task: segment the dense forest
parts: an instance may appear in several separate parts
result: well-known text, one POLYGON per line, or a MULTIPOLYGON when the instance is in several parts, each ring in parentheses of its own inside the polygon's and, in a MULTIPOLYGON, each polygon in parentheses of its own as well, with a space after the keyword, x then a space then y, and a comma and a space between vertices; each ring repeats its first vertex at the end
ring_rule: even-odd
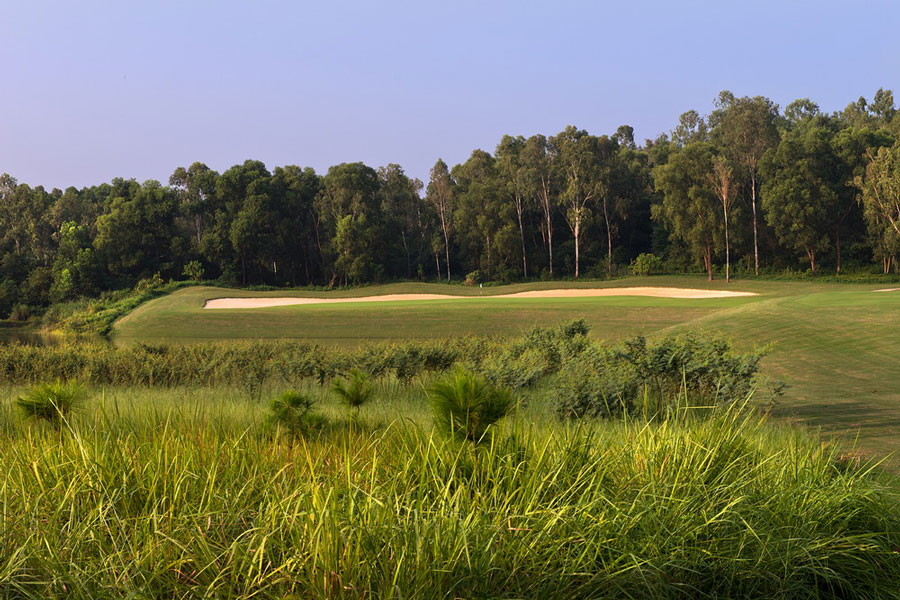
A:
POLYGON ((722 91, 711 114, 685 112, 672 132, 638 145, 629 126, 599 137, 572 126, 554 135, 503 136, 492 153, 477 148, 464 163, 451 167, 438 159, 427 183, 408 177, 397 163, 375 169, 359 162, 332 166, 324 176, 294 164, 270 169, 253 159, 219 173, 199 162, 176 169, 167 183, 118 179, 93 187, 48 190, 19 183, 11 174, 0 175, 0 317, 28 315, 50 304, 129 286, 143 278, 210 279, 238 285, 345 285, 396 279, 510 281, 540 278, 612 276, 634 261, 669 271, 705 270, 709 277, 798 269, 814 273, 856 270, 895 272, 900 243, 900 119, 891 91, 879 90, 871 101, 861 98, 838 113, 825 114, 809 99, 796 100, 782 110, 766 97, 738 97, 722 91))

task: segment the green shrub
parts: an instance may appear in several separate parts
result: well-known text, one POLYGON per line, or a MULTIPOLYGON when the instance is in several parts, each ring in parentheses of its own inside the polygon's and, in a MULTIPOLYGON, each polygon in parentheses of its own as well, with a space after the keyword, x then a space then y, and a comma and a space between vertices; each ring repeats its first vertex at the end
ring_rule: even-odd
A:
POLYGON ((313 430, 323 422, 322 417, 311 412, 316 402, 312 398, 292 389, 283 393, 271 402, 269 413, 269 421, 274 425, 293 435, 303 435, 313 430))
POLYGON ((557 397, 555 410, 559 416, 567 419, 621 416, 632 412, 639 392, 639 381, 634 369, 623 363, 613 351, 594 346, 568 361, 555 379, 555 392, 557 397))
POLYGON ((10 320, 20 322, 28 321, 36 312, 35 307, 20 303, 12 307, 9 317, 10 320))
POLYGON ((517 390, 532 386, 549 373, 553 369, 546 356, 540 349, 529 348, 519 352, 502 351, 493 353, 485 359, 474 369, 489 382, 495 385, 507 387, 517 390))
POLYGON ((701 338, 692 333, 668 337, 654 344, 648 344, 646 338, 639 336, 625 342, 618 355, 626 362, 635 368, 643 386, 649 387, 650 393, 658 397, 674 397, 683 391, 695 397, 703 398, 712 402, 719 398, 741 400, 747 397, 754 388, 760 360, 765 355, 764 350, 743 354, 733 352, 729 343, 721 339, 701 338))
POLYGON ((82 387, 74 383, 65 384, 59 382, 52 384, 41 384, 33 387, 16 400, 16 405, 26 418, 45 421, 58 429, 67 417, 74 410, 84 401, 86 394, 82 387))
POLYGON ((194 281, 200 281, 204 275, 204 270, 202 264, 197 260, 192 260, 185 265, 181 274, 194 281))
POLYGON ((662 259, 651 253, 642 253, 633 260, 630 266, 631 274, 637 276, 648 276, 663 270, 663 263, 662 259))
POLYGON ((564 418, 610 416, 633 414, 639 409, 644 418, 671 416, 687 397, 695 404, 709 406, 726 401, 741 401, 747 398, 759 384, 757 376, 763 351, 742 354, 734 352, 726 341, 715 339, 704 339, 688 334, 666 338, 651 345, 642 335, 626 341, 621 348, 607 349, 596 346, 569 358, 556 380, 558 395, 556 412, 564 418))
POLYGON ((468 360, 467 364, 491 383, 516 389, 532 386, 543 378, 556 373, 565 362, 581 353, 591 345, 586 336, 590 328, 582 318, 551 328, 535 328, 525 334, 521 340, 504 344, 484 354, 480 361, 468 360))
POLYGON ((104 336, 110 332, 115 321, 147 301, 200 282, 188 281, 164 283, 160 275, 156 273, 154 277, 142 280, 132 289, 128 289, 104 292, 97 298, 89 300, 76 300, 54 304, 47 309, 42 318, 43 324, 46 328, 76 334, 86 334, 104 336))
POLYGON ((337 395, 339 400, 350 408, 355 410, 357 417, 361 407, 369 401, 374 396, 375 390, 374 386, 370 379, 370 375, 357 369, 353 369, 347 377, 343 379, 334 381, 331 387, 332 391, 337 395))
POLYGON ((160 345, 138 344, 121 348, 110 344, 65 343, 57 346, 0 345, 0 378, 10 384, 34 384, 49 380, 80 381, 94 385, 166 387, 203 385, 239 388, 256 402, 274 385, 295 389, 311 379, 324 386, 335 379, 353 395, 367 387, 352 372, 366 373, 365 378, 395 375, 404 386, 416 378, 462 366, 494 385, 519 390, 551 383, 557 387, 557 412, 567 417, 612 415, 630 412, 637 406, 649 414, 669 410, 672 400, 689 391, 691 398, 709 403, 745 398, 759 383, 757 375, 761 353, 735 354, 727 343, 718 340, 687 336, 650 343, 639 337, 613 349, 588 340, 588 325, 581 320, 554 327, 534 329, 515 340, 469 339, 459 338, 437 341, 378 344, 352 349, 335 349, 299 342, 236 342, 187 345, 160 345), (652 405, 648 412, 645 406, 648 397, 652 405))
POLYGON ((481 441, 491 426, 508 414, 515 404, 510 389, 493 385, 470 371, 458 370, 450 376, 434 384, 427 390, 434 412, 436 425, 442 432, 457 438, 475 442, 481 441))

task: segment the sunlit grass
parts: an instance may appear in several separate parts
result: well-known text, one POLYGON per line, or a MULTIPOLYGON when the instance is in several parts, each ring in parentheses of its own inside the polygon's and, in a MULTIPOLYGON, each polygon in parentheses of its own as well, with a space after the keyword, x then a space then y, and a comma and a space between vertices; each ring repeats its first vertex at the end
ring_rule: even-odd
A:
POLYGON ((181 388, 171 390, 91 389, 92 397, 60 432, 28 422, 9 407, 20 389, 5 389, 0 405, 0 597, 95 598, 101 597, 358 598, 512 598, 635 597, 900 598, 900 518, 895 485, 848 453, 796 430, 772 425, 750 411, 724 410, 706 419, 688 417, 652 424, 635 421, 563 423, 549 417, 538 394, 498 426, 497 433, 478 446, 434 433, 421 379, 408 385, 389 379, 376 382, 377 396, 352 422, 327 388, 311 384, 300 390, 318 401, 316 409, 332 423, 321 435, 285 436, 267 422, 268 400, 279 390, 267 388, 258 402, 239 389, 181 388))

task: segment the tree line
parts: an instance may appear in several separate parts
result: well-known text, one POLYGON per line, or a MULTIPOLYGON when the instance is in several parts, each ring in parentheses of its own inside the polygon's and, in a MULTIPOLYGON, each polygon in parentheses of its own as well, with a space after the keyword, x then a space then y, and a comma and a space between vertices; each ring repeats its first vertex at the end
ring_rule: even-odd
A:
POLYGON ((293 165, 269 168, 252 159, 219 173, 199 162, 175 170, 167 183, 118 178, 98 186, 49 190, 17 182, 10 174, 0 175, 0 315, 125 287, 147 277, 210 279, 239 285, 343 285, 399 279, 512 281, 539 278, 611 276, 641 254, 652 253, 674 271, 702 268, 710 277, 788 268, 840 272, 847 267, 895 271, 900 242, 900 120, 891 91, 879 89, 871 101, 863 98, 830 115, 808 99, 795 100, 783 109, 765 97, 738 97, 722 91, 711 114, 683 113, 672 131, 639 145, 627 124, 608 135, 594 135, 570 125, 556 135, 503 136, 492 153, 477 148, 465 162, 451 167, 438 159, 426 184, 408 176, 397 163, 375 169, 359 162, 332 166, 324 175, 293 165))

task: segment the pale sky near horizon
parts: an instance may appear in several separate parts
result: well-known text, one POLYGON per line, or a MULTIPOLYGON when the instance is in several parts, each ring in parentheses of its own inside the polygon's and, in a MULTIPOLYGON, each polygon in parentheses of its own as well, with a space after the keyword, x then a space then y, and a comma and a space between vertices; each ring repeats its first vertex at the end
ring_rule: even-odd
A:
POLYGON ((166 180, 175 168, 200 160, 220 172, 248 158, 263 160, 270 169, 286 163, 312 167, 322 174, 334 163, 361 161, 375 167, 395 162, 423 181, 438 156, 451 165, 464 161, 475 147, 493 151, 502 134, 555 134, 570 123, 596 134, 611 133, 621 124, 633 125, 638 141, 672 130, 680 113, 693 108, 705 114, 720 90, 729 89, 737 95, 766 95, 782 106, 797 98, 809 97, 827 111, 839 110, 861 95, 870 99, 880 86, 900 92, 900 4, 883 0, 856 3, 823 1, 543 2, 452 2, 124 1, 4 0, 0 6, 0 167, 22 182, 49 188, 98 184, 116 177, 166 180))

